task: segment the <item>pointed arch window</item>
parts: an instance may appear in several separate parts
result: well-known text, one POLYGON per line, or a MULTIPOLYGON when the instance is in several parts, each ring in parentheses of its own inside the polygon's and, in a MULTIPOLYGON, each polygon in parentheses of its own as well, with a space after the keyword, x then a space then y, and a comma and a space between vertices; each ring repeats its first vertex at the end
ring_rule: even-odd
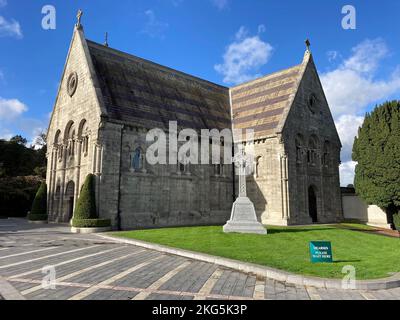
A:
POLYGON ((131 168, 135 171, 139 171, 144 169, 144 159, 143 150, 139 147, 135 149, 135 150, 131 155, 131 168))
POLYGON ((259 156, 256 158, 255 165, 255 170, 254 174, 256 178, 259 178, 261 176, 260 171, 261 173, 261 168, 262 158, 263 157, 259 156))
POLYGON ((325 166, 329 166, 330 164, 330 152, 331 146, 330 148, 330 143, 329 141, 325 141, 324 146, 323 152, 322 163, 325 166))
POLYGON ((310 165, 315 166, 317 162, 318 152, 318 141, 317 137, 313 135, 313 136, 310 137, 307 154, 307 160, 310 165))
MULTIPOLYGON (((298 163, 302 163, 303 161, 303 137, 299 134, 298 134, 295 139, 296 153, 296 162, 298 163)), ((309 159, 310 156, 307 152, 307 158, 309 159)))

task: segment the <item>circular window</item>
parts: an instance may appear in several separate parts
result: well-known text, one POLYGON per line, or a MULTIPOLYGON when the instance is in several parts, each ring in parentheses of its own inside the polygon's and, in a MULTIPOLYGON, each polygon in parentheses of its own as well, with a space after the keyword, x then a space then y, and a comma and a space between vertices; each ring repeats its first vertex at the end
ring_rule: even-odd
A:
POLYGON ((308 100, 308 106, 311 112, 314 113, 316 112, 317 108, 317 99, 315 94, 311 94, 308 100))
POLYGON ((74 72, 69 75, 67 83, 67 91, 71 98, 73 96, 76 91, 78 82, 78 77, 76 72, 74 72))

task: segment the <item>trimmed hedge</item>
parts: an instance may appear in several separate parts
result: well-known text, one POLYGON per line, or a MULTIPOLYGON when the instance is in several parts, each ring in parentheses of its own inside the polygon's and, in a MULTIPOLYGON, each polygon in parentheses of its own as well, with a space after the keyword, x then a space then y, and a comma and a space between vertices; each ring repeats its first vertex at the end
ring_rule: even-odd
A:
POLYGON ((47 213, 46 215, 36 214, 30 214, 32 213, 28 214, 28 220, 31 221, 47 221, 48 219, 47 213))
POLYGON ((400 213, 393 215, 393 221, 396 229, 400 232, 400 213))
POLYGON ((42 215, 42 216, 46 215, 46 221, 47 219, 47 187, 45 182, 42 182, 39 189, 36 194, 35 198, 33 202, 32 207, 30 214, 30 216, 42 215))
POLYGON ((109 219, 73 219, 72 222, 72 226, 78 228, 97 228, 110 227, 111 225, 111 220, 109 219))
POLYGON ((98 218, 97 215, 96 205, 95 198, 95 178, 93 174, 89 174, 86 178, 84 183, 79 197, 76 206, 73 217, 74 217, 74 220, 79 220, 94 219, 98 218))

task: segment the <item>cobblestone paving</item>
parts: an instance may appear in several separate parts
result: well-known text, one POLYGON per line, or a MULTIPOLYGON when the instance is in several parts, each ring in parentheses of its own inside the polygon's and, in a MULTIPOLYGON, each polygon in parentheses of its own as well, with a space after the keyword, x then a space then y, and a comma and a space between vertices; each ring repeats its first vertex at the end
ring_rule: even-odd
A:
POLYGON ((167 254, 130 245, 104 240, 94 235, 75 235, 70 233, 67 226, 55 225, 32 225, 21 219, 0 220, 0 276, 6 280, 27 299, 42 300, 182 300, 228 299, 313 300, 359 300, 400 299, 400 288, 376 291, 338 290, 289 285, 268 279, 258 279, 253 275, 239 272, 208 263, 167 254), (42 282, 47 274, 43 268, 50 266, 55 267, 56 279, 55 289, 43 289, 42 282))

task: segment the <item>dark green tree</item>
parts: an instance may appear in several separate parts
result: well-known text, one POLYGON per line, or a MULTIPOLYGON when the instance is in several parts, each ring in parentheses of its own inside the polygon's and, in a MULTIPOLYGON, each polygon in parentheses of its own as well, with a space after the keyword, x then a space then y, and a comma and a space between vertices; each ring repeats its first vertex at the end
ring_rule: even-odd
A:
POLYGON ((358 162, 355 172, 355 187, 358 194, 369 204, 374 204, 385 210, 388 216, 388 222, 393 224, 393 215, 400 211, 400 101, 387 102, 376 107, 373 112, 367 113, 363 124, 359 131, 353 147, 353 160, 358 162))
POLYGON ((31 211, 28 217, 29 220, 47 220, 47 187, 45 182, 43 182, 40 186, 38 191, 37 192, 33 202, 31 211))
POLYGON ((91 219, 96 219, 97 215, 95 197, 95 177, 93 174, 89 174, 86 178, 84 183, 79 197, 76 206, 74 213, 74 220, 91 219))

